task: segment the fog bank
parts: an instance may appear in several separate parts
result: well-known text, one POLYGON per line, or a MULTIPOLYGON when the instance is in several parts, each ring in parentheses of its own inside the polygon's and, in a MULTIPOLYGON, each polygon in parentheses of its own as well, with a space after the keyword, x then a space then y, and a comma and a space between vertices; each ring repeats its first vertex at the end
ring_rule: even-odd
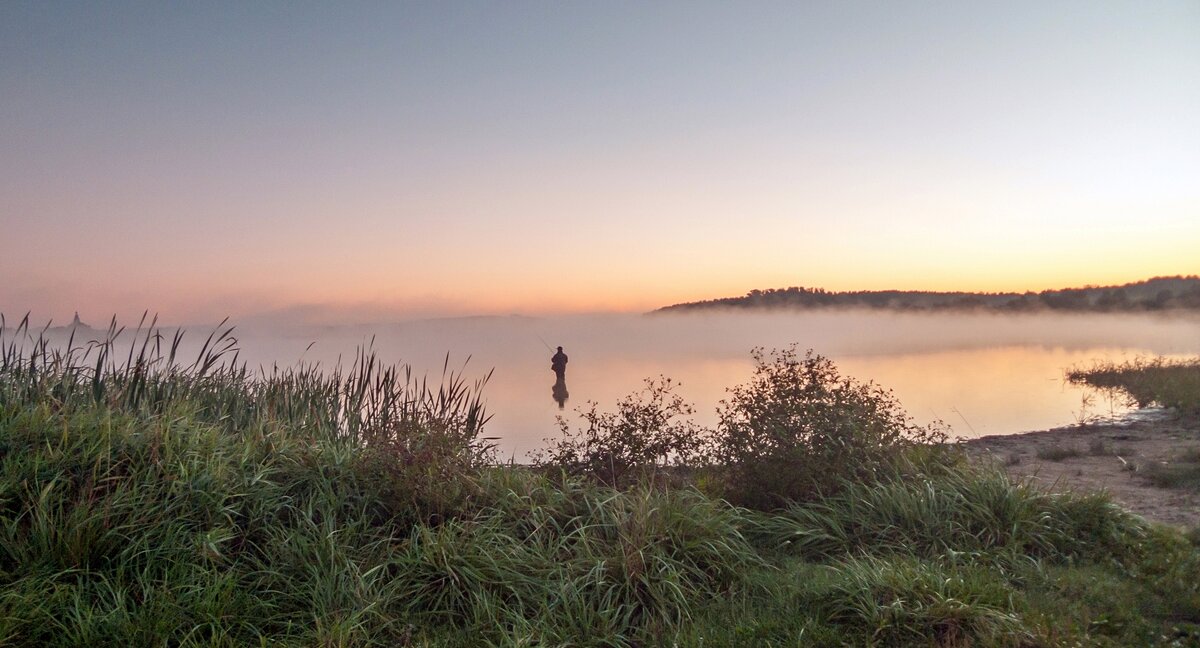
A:
MULTIPOLYGON (((643 378, 666 375, 682 383, 681 393, 697 406, 699 423, 715 424, 714 410, 728 387, 745 382, 752 372, 751 348, 780 348, 793 344, 833 358, 844 373, 889 387, 918 421, 945 420, 962 436, 1015 432, 1068 424, 1084 415, 1106 413, 1110 404, 1083 405, 1083 393, 1062 383, 1063 370, 1075 365, 1153 355, 1200 355, 1200 317, 1194 315, 901 313, 873 311, 812 311, 771 313, 724 312, 696 314, 454 317, 336 326, 257 320, 235 328, 241 359, 253 366, 349 363, 358 347, 371 347, 383 362, 410 364, 416 373, 438 378, 446 362, 473 380, 495 369, 484 395, 494 416, 487 435, 500 437, 501 450, 519 457, 555 432, 555 418, 591 400, 610 410, 619 398, 639 389, 643 378), (552 397, 551 347, 563 346, 570 359, 565 377, 570 396, 562 410, 552 397)), ((195 353, 209 331, 198 327, 186 332, 184 354, 195 353)))

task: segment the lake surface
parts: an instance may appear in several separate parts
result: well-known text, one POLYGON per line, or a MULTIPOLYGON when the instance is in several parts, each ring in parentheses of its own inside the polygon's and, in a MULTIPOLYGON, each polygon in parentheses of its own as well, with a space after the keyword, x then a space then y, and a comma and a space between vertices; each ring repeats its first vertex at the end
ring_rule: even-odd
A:
POLYGON ((1200 355, 1200 316, 908 314, 839 311, 762 314, 718 313, 703 315, 601 315, 546 317, 476 317, 331 327, 256 324, 239 332, 243 357, 253 363, 333 362, 352 357, 356 346, 371 343, 384 361, 408 363, 436 380, 449 351, 451 365, 473 379, 495 370, 484 392, 492 419, 485 434, 498 437, 502 454, 521 460, 557 432, 556 416, 578 421, 574 410, 592 400, 608 411, 624 396, 640 389, 645 377, 667 376, 680 383, 679 393, 696 406, 696 422, 714 425, 716 407, 728 387, 747 382, 753 370, 752 347, 781 348, 796 342, 801 351, 810 348, 834 360, 843 374, 890 388, 913 417, 921 423, 941 419, 961 438, 1010 433, 1069 425, 1088 415, 1120 415, 1124 409, 1099 397, 1085 404, 1086 391, 1064 383, 1064 370, 1102 360, 1122 360, 1161 355, 1176 357, 1200 355), (561 345, 570 357, 565 377, 569 397, 562 409, 554 399, 549 347, 561 345))

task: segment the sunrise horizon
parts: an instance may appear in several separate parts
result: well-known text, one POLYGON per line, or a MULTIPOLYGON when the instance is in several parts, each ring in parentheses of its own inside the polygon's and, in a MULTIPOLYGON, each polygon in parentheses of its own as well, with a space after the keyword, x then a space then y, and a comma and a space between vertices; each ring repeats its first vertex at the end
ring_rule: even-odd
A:
POLYGON ((1200 0, 848 0, 462 1, 344 2, 0 0, 0 645, 60 648, 91 646, 610 646, 624 648, 779 646, 1183 646, 1200 636, 1200 0))
POLYGON ((790 285, 846 290, 1033 291, 1200 273, 1200 121, 1200 43, 1187 27, 1200 21, 1200 7, 1181 1, 1147 11, 1119 2, 870 9, 765 3, 753 12, 715 4, 623 8, 419 6, 339 11, 329 8, 87 7, 49 3, 7 3, 0 8, 0 80, 7 106, 0 114, 0 312, 158 313, 176 322, 290 309, 396 314, 633 311, 790 285))
POLYGON ((144 316, 157 318, 161 326, 210 326, 224 320, 235 325, 244 322, 288 323, 327 326, 339 323, 350 325, 423 320, 483 317, 553 317, 560 316, 650 313, 674 305, 741 297, 751 292, 796 288, 827 291, 833 293, 909 292, 989 294, 1022 294, 1088 288, 1113 288, 1160 279, 1197 279, 1198 273, 1171 273, 1124 280, 1100 281, 1066 284, 1056 283, 1018 288, 974 289, 953 284, 948 287, 904 286, 880 282, 878 286, 834 288, 824 285, 789 282, 757 286, 721 293, 692 294, 680 291, 680 298, 648 299, 630 304, 610 303, 584 304, 573 307, 561 304, 515 307, 510 303, 476 306, 468 304, 450 304, 390 305, 385 302, 295 302, 254 309, 243 306, 242 310, 224 310, 211 306, 190 316, 181 316, 169 310, 137 305, 121 310, 111 310, 65 305, 49 310, 1 311, 10 324, 28 314, 32 321, 58 326, 69 324, 77 313, 84 323, 94 326, 107 323, 114 318, 123 325, 134 324, 144 316))

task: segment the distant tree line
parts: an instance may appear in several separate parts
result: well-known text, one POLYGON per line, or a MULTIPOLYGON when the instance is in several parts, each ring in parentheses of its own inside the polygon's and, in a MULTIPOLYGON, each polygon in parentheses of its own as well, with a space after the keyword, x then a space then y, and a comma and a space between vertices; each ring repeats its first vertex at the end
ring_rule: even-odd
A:
POLYGON ((1119 286, 1092 286, 1037 292, 1007 293, 905 291, 896 290, 835 292, 817 288, 792 287, 751 291, 743 296, 677 304, 662 308, 655 312, 674 312, 730 308, 737 309, 780 309, 861 308, 912 311, 955 310, 982 310, 1008 312, 1057 311, 1090 312, 1132 312, 1174 310, 1200 310, 1200 276, 1176 276, 1155 278, 1119 286))

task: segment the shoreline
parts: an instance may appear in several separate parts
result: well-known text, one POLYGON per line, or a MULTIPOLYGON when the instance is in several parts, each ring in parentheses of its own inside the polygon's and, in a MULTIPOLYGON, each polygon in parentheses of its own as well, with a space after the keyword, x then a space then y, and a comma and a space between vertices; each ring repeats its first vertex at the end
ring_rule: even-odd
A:
POLYGON ((1028 478, 1049 491, 1107 491, 1114 500, 1132 512, 1152 521, 1188 529, 1200 527, 1200 493, 1184 488, 1167 488, 1154 485, 1146 476, 1147 465, 1171 463, 1183 450, 1200 449, 1200 417, 1174 414, 1163 410, 1136 410, 1131 415, 1112 421, 1024 432, 1008 435, 993 435, 962 441, 971 457, 994 460, 1015 478, 1028 478))

